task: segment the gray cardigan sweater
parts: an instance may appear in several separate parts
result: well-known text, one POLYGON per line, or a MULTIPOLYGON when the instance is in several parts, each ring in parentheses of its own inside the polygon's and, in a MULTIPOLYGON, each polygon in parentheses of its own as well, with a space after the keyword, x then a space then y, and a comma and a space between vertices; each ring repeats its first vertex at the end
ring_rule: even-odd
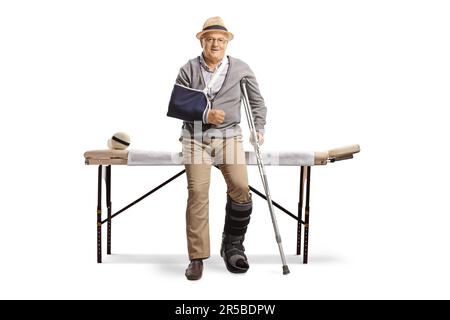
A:
MULTIPOLYGON (((222 109, 225 113, 225 118, 223 123, 219 125, 207 124, 202 124, 201 121, 192 122, 184 121, 182 135, 188 134, 193 136, 195 126, 196 134, 207 134, 211 136, 233 137, 243 135, 239 126, 241 119, 241 98, 242 94, 240 84, 241 79, 245 77, 247 80, 247 90, 255 125, 256 131, 264 133, 264 128, 266 121, 266 108, 263 97, 261 96, 257 82, 253 72, 246 63, 238 59, 228 56, 229 60, 229 65, 227 73, 222 86, 214 98, 211 102, 211 108, 222 109)), ((200 56, 188 61, 180 70, 176 83, 195 89, 203 90, 206 86, 202 74, 200 62, 200 56)))

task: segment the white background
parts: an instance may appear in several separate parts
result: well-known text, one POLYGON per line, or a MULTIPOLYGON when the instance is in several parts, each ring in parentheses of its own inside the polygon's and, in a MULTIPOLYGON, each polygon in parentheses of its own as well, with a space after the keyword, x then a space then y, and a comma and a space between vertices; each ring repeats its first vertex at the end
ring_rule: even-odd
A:
MULTIPOLYGON (((0 108, 1 112, 0 221, 0 298, 223 299, 349 299, 450 298, 449 211, 448 196, 449 173, 448 120, 450 77, 450 5, 445 1, 87 1, 2 1, 0 5, 0 108), (362 151, 353 160, 312 168, 310 263, 304 266, 295 254, 296 221, 276 211, 291 274, 284 277, 266 203, 257 197, 246 242, 251 268, 246 275, 228 274, 218 253, 223 224, 226 186, 218 170, 212 173, 210 212, 212 257, 206 261, 203 279, 190 283, 183 277, 187 261, 184 226, 186 182, 183 176, 113 221, 113 256, 104 256, 104 264, 96 264, 96 166, 84 166, 84 151, 106 148, 106 141, 115 131, 128 131, 135 149, 179 151, 180 121, 165 117, 168 99, 179 68, 202 51, 195 36, 207 17, 220 15, 236 38, 228 45, 228 54, 246 61, 255 72, 268 108, 265 150, 322 150, 358 142, 362 151)), ((119 209, 183 168, 179 167, 113 167, 113 209, 119 209)), ((293 211, 297 208, 299 168, 273 167, 267 169, 274 199, 293 211)), ((250 184, 261 189, 256 167, 250 167, 250 184)))

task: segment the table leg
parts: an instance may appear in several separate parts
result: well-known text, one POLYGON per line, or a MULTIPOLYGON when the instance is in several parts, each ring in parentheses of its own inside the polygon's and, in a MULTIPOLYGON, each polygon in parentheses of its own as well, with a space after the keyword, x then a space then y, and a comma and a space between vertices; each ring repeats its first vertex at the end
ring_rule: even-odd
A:
POLYGON ((110 255, 111 253, 111 232, 112 222, 111 215, 112 211, 111 198, 111 165, 106 166, 106 193, 107 213, 108 220, 107 225, 107 254, 110 255))
POLYGON ((305 227, 304 234, 304 248, 303 263, 306 264, 308 263, 308 256, 309 234, 309 216, 310 208, 309 204, 310 200, 310 187, 311 171, 311 167, 307 165, 306 176, 306 190, 305 211, 305 220, 304 229, 305 227))
POLYGON ((102 219, 101 221, 102 215, 102 165, 99 165, 98 170, 98 189, 97 210, 97 262, 100 263, 102 262, 102 249, 101 245, 102 237, 102 219))

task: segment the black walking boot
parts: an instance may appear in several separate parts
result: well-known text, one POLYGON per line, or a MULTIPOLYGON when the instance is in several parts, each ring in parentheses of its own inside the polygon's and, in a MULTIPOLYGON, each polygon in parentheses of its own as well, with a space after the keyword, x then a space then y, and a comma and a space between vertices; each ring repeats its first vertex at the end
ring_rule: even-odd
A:
POLYGON ((224 260, 228 270, 233 273, 245 273, 249 269, 249 265, 243 244, 247 227, 249 223, 252 210, 252 201, 245 203, 236 203, 228 196, 226 208, 226 216, 221 248, 220 253, 224 260))

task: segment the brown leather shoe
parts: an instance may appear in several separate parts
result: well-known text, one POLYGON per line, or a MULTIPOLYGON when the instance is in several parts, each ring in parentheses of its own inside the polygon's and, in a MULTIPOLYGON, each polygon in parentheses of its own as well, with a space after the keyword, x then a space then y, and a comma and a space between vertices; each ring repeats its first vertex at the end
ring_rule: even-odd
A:
POLYGON ((192 259, 187 269, 186 270, 185 275, 188 280, 197 280, 201 278, 202 276, 203 267, 203 263, 202 259, 194 259, 193 261, 192 259))

